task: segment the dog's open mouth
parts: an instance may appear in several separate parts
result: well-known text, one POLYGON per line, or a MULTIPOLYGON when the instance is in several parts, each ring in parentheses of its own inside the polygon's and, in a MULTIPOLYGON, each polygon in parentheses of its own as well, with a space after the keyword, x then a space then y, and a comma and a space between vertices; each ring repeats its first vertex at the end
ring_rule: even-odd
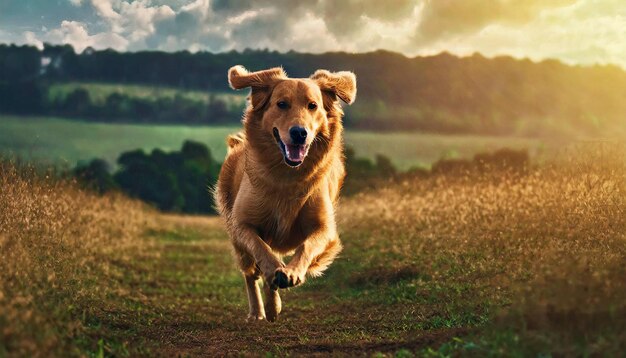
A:
POLYGON ((277 143, 280 148, 285 160, 288 165, 292 167, 296 167, 300 165, 303 161, 307 154, 308 150, 308 145, 304 144, 300 145, 285 144, 281 139, 277 128, 273 128, 273 134, 277 143))

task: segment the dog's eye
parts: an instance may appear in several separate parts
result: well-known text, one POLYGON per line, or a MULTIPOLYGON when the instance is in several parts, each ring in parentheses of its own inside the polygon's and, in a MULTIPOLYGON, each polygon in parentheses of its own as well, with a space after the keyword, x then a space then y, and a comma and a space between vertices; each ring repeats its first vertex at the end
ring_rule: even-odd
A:
POLYGON ((311 110, 315 110, 317 108, 317 104, 314 102, 310 102, 308 105, 308 109, 311 110))
POLYGON ((288 107, 288 106, 287 102, 283 101, 279 101, 278 103, 277 101, 277 106, 281 109, 287 109, 288 107))

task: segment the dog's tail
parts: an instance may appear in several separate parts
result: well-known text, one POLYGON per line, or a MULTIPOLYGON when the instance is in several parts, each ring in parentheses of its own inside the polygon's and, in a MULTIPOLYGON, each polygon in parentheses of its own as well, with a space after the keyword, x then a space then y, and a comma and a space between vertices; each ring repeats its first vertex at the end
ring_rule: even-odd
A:
POLYGON ((322 275, 323 273, 333 261, 341 251, 343 247, 339 239, 337 237, 336 239, 329 241, 324 251, 313 260, 306 273, 312 277, 317 277, 322 275))
POLYGON ((244 132, 239 132, 235 134, 233 134, 228 136, 226 140, 227 146, 227 155, 231 153, 234 149, 242 145, 243 145, 246 140, 246 137, 244 132))

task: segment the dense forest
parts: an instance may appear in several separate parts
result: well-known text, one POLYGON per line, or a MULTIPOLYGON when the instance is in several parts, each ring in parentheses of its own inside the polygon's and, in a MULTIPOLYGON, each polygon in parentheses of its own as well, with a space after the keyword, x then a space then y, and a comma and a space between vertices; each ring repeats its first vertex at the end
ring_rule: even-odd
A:
POLYGON ((51 102, 46 94, 49 84, 67 82, 90 82, 150 85, 211 92, 230 92, 226 79, 227 68, 239 63, 253 70, 282 66, 291 77, 306 77, 318 68, 355 71, 358 79, 358 101, 347 110, 346 125, 354 128, 384 130, 415 130, 446 133, 467 133, 532 135, 585 133, 591 135, 602 135, 622 128, 626 109, 626 72, 615 66, 570 66, 551 60, 537 63, 508 57, 486 58, 480 55, 460 58, 444 53, 435 56, 408 58, 399 54, 383 51, 361 54, 333 53, 320 54, 282 53, 266 51, 251 51, 220 53, 154 52, 119 53, 111 50, 97 51, 89 49, 78 55, 70 46, 47 46, 41 51, 33 47, 0 45, 0 112, 64 115, 106 121, 122 118, 126 121, 195 123, 202 124, 237 122, 240 118, 240 109, 229 108, 217 100, 209 104, 192 102, 180 98, 147 100, 117 96, 98 106, 92 105, 85 93, 74 93, 62 102, 51 102))

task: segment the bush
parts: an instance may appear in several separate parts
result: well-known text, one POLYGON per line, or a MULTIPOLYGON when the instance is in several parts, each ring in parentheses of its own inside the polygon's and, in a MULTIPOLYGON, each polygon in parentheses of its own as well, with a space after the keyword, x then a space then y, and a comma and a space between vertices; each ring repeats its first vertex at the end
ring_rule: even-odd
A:
POLYGON ((354 151, 350 146, 345 149, 345 165, 347 173, 343 190, 343 194, 351 195, 369 188, 372 188, 377 182, 395 177, 397 171, 388 157, 380 154, 376 155, 375 161, 365 158, 357 158, 354 151))
POLYGON ((84 118, 95 121, 105 121, 109 122, 120 121, 146 123, 171 123, 208 124, 225 123, 238 121, 241 115, 241 108, 229 109, 223 100, 211 96, 208 102, 191 99, 179 94, 173 97, 147 98, 137 97, 115 92, 108 95, 102 104, 91 100, 89 91, 83 88, 77 88, 64 97, 57 98, 48 104, 47 109, 53 113, 66 116, 84 118))
POLYGON ((491 153, 480 153, 474 156, 473 160, 461 159, 442 159, 434 163, 431 170, 432 174, 458 175, 491 172, 495 171, 498 172, 503 171, 520 174, 526 171, 529 165, 529 155, 527 150, 515 150, 504 148, 491 153))
POLYGON ((115 181, 123 192, 152 204, 164 211, 177 211, 189 213, 215 213, 212 199, 208 191, 209 186, 215 183, 220 169, 220 164, 213 160, 209 149, 203 144, 187 140, 183 145, 181 151, 166 153, 158 149, 153 150, 150 155, 146 155, 142 150, 138 150, 124 153, 119 157, 118 162, 120 168, 114 175, 115 181))
POLYGON ((86 188, 96 191, 101 194, 117 188, 117 185, 110 173, 110 166, 105 160, 99 159, 94 159, 86 165, 79 165, 74 169, 73 174, 76 177, 84 184, 86 188))
POLYGON ((64 112, 70 115, 81 116, 89 114, 92 108, 91 100, 89 92, 83 88, 78 88, 73 91, 69 93, 62 104, 62 108, 64 112))

